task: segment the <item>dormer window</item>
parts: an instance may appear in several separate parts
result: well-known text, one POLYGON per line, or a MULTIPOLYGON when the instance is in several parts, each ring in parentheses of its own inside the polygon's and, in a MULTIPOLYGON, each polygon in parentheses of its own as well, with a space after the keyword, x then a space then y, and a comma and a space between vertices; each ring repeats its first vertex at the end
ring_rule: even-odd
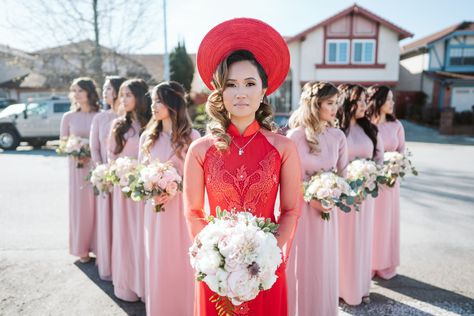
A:
POLYGON ((332 39, 326 41, 326 64, 349 64, 349 50, 350 40, 340 40, 332 39))
POLYGON ((375 40, 369 40, 353 39, 352 42, 352 57, 351 62, 354 64, 375 64, 375 40))

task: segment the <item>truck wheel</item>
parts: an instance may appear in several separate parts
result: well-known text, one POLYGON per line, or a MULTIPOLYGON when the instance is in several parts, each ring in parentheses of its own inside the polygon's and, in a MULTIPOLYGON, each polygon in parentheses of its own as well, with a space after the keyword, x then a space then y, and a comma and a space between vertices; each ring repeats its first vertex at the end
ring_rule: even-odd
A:
POLYGON ((14 129, 10 127, 0 127, 0 148, 6 150, 14 150, 18 147, 20 140, 19 136, 15 129, 14 129))
POLYGON ((38 139, 39 140, 29 141, 29 143, 33 148, 38 149, 42 149, 40 148, 46 144, 46 141, 38 139))

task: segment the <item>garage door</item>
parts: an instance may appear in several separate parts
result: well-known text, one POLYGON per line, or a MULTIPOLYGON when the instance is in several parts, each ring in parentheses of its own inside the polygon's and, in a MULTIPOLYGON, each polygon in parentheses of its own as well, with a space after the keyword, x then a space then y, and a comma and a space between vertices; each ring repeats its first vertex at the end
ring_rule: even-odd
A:
POLYGON ((474 87, 456 87, 458 88, 453 88, 453 91, 451 101, 451 106, 455 108, 457 112, 466 111, 471 111, 472 107, 474 104, 474 87))

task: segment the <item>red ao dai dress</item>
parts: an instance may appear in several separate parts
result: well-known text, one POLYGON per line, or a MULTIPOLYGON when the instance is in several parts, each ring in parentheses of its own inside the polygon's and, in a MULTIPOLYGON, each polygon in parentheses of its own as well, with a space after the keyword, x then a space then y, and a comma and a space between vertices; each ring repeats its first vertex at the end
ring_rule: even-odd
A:
MULTIPOLYGON (((300 212, 300 203, 302 196, 302 189, 300 179, 300 168, 298 154, 293 142, 286 137, 261 129, 256 120, 241 134, 232 123, 227 131, 240 148, 248 143, 242 155, 237 154, 239 150, 233 142, 227 151, 221 152, 214 145, 214 138, 210 135, 200 138, 191 145, 186 158, 184 173, 184 190, 185 212, 189 230, 193 237, 206 225, 204 210, 204 191, 207 191, 211 214, 215 215, 216 206, 226 209, 247 210, 258 216, 266 217, 280 223, 278 241, 287 257, 300 212), (274 212, 275 200, 280 185, 280 203, 281 215, 277 221, 274 212), (248 142, 254 136, 253 140, 248 142)), ((262 292, 253 300, 240 305, 235 309, 236 315, 287 315, 287 291, 285 263, 282 263, 277 271, 278 279, 271 289, 262 292)), ((196 287, 194 315, 217 315, 215 305, 208 300, 213 293, 204 282, 197 282, 196 287)))

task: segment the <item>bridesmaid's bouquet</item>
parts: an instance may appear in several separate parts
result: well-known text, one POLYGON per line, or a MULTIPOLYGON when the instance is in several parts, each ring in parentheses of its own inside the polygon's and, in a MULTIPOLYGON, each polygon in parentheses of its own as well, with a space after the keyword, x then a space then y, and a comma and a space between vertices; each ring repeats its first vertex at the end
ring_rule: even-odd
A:
POLYGON ((78 137, 74 135, 70 135, 69 137, 61 138, 59 146, 56 150, 56 153, 60 155, 67 155, 71 156, 76 159, 76 168, 83 168, 85 163, 91 156, 89 144, 89 140, 85 138, 78 137))
POLYGON ((153 198, 158 197, 174 197, 178 191, 182 191, 182 179, 177 170, 173 167, 171 163, 162 163, 158 161, 153 161, 141 169, 137 178, 137 182, 131 187, 132 191, 132 199, 141 200, 150 198, 155 206, 155 211, 158 212, 164 211, 163 204, 158 202, 153 198))
POLYGON ((236 305, 254 299, 261 291, 270 289, 277 280, 276 271, 282 261, 282 254, 275 237, 279 225, 272 223, 269 219, 259 218, 247 212, 232 212, 222 211, 217 207, 217 216, 208 218, 209 223, 204 228, 196 237, 193 244, 189 250, 191 264, 196 271, 198 281, 204 281, 215 294, 210 298, 211 302, 215 303, 220 315, 232 314, 236 305))
POLYGON ((357 209, 358 206, 355 202, 355 193, 345 179, 340 177, 335 172, 319 172, 311 177, 309 181, 304 183, 304 201, 309 202, 312 200, 318 200, 326 211, 321 213, 322 219, 326 220, 330 220, 330 210, 338 206, 342 211, 347 212, 351 210, 350 205, 354 205, 357 209))
POLYGON ((385 178, 385 184, 390 187, 394 186, 398 177, 403 178, 410 170, 413 175, 418 175, 418 173, 414 167, 409 159, 410 153, 408 150, 406 154, 402 154, 398 152, 384 152, 384 164, 382 170, 383 175, 385 178))
POLYGON ((355 192, 360 201, 364 200, 368 194, 375 198, 378 196, 378 183, 385 183, 385 179, 381 173, 381 169, 373 160, 365 159, 354 159, 347 167, 347 174, 346 178, 348 182, 351 187, 355 192))
POLYGON ((111 173, 109 164, 105 163, 106 164, 99 164, 94 168, 90 170, 87 180, 93 185, 94 195, 98 195, 102 193, 110 193, 112 188, 113 184, 111 180, 111 173))
POLYGON ((128 157, 120 157, 111 163, 109 171, 109 178, 111 183, 120 187, 122 192, 129 198, 132 198, 132 193, 136 191, 135 187, 137 184, 137 180, 140 171, 142 167, 136 159, 128 157))

